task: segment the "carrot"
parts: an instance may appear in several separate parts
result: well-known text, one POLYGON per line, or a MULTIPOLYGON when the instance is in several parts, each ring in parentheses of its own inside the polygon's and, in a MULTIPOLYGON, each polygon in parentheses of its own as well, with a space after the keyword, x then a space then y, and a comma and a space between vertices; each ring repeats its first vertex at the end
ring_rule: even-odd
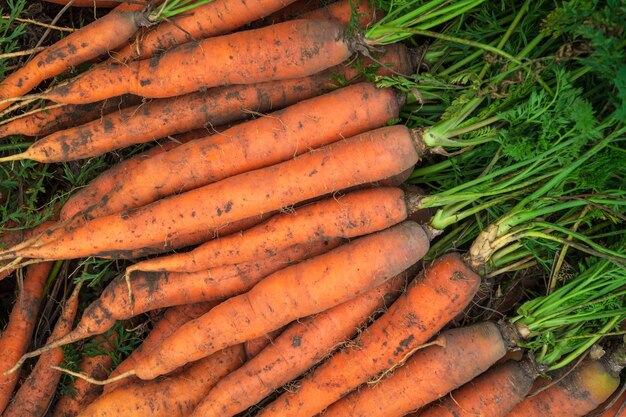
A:
POLYGON ((480 277, 467 266, 459 254, 449 253, 439 258, 421 272, 412 282, 404 295, 397 300, 384 315, 379 318, 364 332, 357 337, 354 344, 337 353, 308 376, 301 381, 300 388, 296 393, 284 393, 275 401, 267 406, 259 416, 294 415, 303 417, 315 415, 369 379, 401 362, 405 357, 425 343, 442 327, 464 309, 471 300, 478 289, 480 277), (353 364, 360 364, 356 368, 353 364))
MULTIPOLYGON (((70 6, 77 7, 93 7, 110 8, 118 6, 120 3, 120 1, 91 0, 90 0, 74 0, 70 6)), ((70 0, 45 0, 46 2, 64 5, 68 4, 70 0)))
MULTIPOLYGON (((2 417, 16 417, 21 416, 40 417, 44 416, 54 395, 61 373, 50 368, 51 364, 57 366, 63 362, 65 356, 60 348, 49 351, 42 355, 28 377, 22 384, 3 414, 2 417)), ((78 307, 78 296, 80 289, 79 283, 66 303, 62 313, 48 339, 48 343, 65 335, 71 330, 78 307)))
MULTIPOLYGON (((367 87, 371 93, 350 86, 320 97, 312 98, 323 91, 331 82, 330 72, 318 76, 284 82, 274 82, 245 86, 235 86, 213 89, 205 93, 190 94, 180 99, 159 100, 137 108, 132 107, 109 115, 84 125, 56 132, 34 143, 24 152, 4 158, 0 161, 30 159, 47 163, 68 161, 97 156, 107 152, 209 125, 217 126, 247 117, 252 109, 262 112, 292 104, 289 109, 236 126, 223 132, 224 138, 212 138, 204 141, 223 143, 228 139, 236 144, 241 142, 262 144, 268 140, 289 142, 291 135, 303 136, 301 132, 306 132, 313 137, 311 146, 316 146, 317 135, 312 135, 307 126, 317 123, 318 128, 328 124, 328 128, 319 134, 334 132, 338 125, 345 129, 344 138, 382 125, 389 119, 397 116, 400 106, 385 102, 399 99, 388 89, 376 94, 374 85, 367 87), (254 140, 249 135, 251 131, 266 131, 273 124, 275 130, 282 129, 284 138, 259 137, 254 140), (372 122, 359 129, 355 129, 366 115, 371 116, 372 122), (297 114, 301 117, 297 120, 303 126, 290 124, 297 114), (302 117, 303 109, 310 111, 309 120, 302 117), (325 110, 331 106, 336 110, 331 113, 319 111, 325 110), (354 119, 344 117, 349 113, 354 119)), ((329 138, 320 137, 319 142, 328 144, 329 138)), ((338 140, 338 133, 333 133, 332 140, 338 140)))
POLYGON ((296 209, 293 213, 285 213, 275 216, 266 222, 241 233, 210 241, 189 252, 143 261, 128 268, 127 273, 134 271, 165 271, 192 272, 223 265, 239 263, 261 258, 278 252, 292 245, 334 238, 343 238, 348 239, 382 230, 406 219, 409 212, 404 192, 396 188, 377 188, 353 192, 343 196, 324 200, 296 209))
POLYGON ((224 299, 234 295, 243 293, 249 290, 265 277, 282 269, 287 265, 325 252, 338 246, 342 240, 336 239, 330 241, 292 247, 270 258, 239 265, 234 265, 217 269, 188 274, 182 273, 134 274, 130 283, 130 292, 133 296, 131 301, 127 282, 122 275, 113 280, 105 289, 100 297, 86 308, 81 319, 74 330, 64 337, 35 351, 25 355, 22 359, 40 354, 50 349, 80 340, 93 335, 103 333, 114 325, 116 320, 125 319, 150 310, 177 305, 224 299))
MULTIPOLYGON (((74 417, 81 413, 84 408, 95 400, 101 394, 102 390, 101 386, 91 384, 82 379, 77 378, 71 385, 72 394, 63 395, 58 401, 52 414, 53 417, 74 417)), ((108 353, 95 356, 84 356, 80 365, 80 372, 94 378, 106 378, 110 371, 113 364, 113 359, 108 353)), ((112 340, 108 340, 104 337, 96 337, 98 341, 103 348, 107 350, 114 349, 112 340)))
MULTIPOLYGON (((138 347, 108 375, 112 378, 132 368, 139 358, 156 347, 161 341, 172 333, 183 324, 204 314, 217 304, 216 302, 203 302, 199 303, 181 305, 169 308, 167 310, 161 319, 157 321, 148 335, 138 347)), ((138 378, 126 378, 104 386, 104 393, 112 391, 122 386, 138 381, 138 378)))
POLYGON ((90 60, 118 47, 125 42, 136 32, 139 27, 150 24, 145 13, 138 11, 121 11, 116 9, 99 19, 70 34, 55 44, 46 48, 31 60, 0 83, 0 110, 5 109, 11 102, 3 100, 22 96, 45 80, 62 73, 71 67, 90 60))
POLYGON ((428 407, 422 411, 408 416, 409 417, 504 417, 519 403, 523 400, 529 392, 533 384, 536 371, 530 368, 527 362, 509 361, 492 369, 447 396, 441 401, 428 407))
POLYGON ((160 347, 135 366, 133 374, 142 379, 153 379, 189 362, 205 357, 223 348, 255 338, 281 327, 296 319, 323 311, 356 297, 399 273, 418 261, 428 250, 428 239, 423 229, 415 223, 407 222, 383 231, 357 239, 332 251, 274 273, 257 284, 248 292, 231 298, 220 304, 203 316, 184 325, 164 341, 160 347))
MULTIPOLYGON (((615 399, 614 405, 605 410, 602 414, 598 415, 598 417, 626 417, 626 391, 623 391, 619 397, 615 399)), ((598 407, 600 410, 604 410, 605 408, 598 407)), ((592 415, 595 417, 595 414, 592 415)))
POLYGON ((339 344, 351 338, 371 314, 391 303, 401 292, 409 275, 406 271, 387 282, 370 290, 364 294, 321 313, 293 323, 265 349, 239 369, 226 377, 215 386, 193 412, 191 416, 219 417, 233 416, 258 402, 274 390, 298 376, 332 353, 339 344))
POLYGON ((185 416, 189 415, 195 406, 220 379, 236 369, 245 361, 244 352, 242 345, 236 345, 217 352, 212 355, 197 362, 175 374, 160 380, 135 383, 119 388, 100 397, 79 414, 80 417, 100 417, 135 416, 139 417, 148 416, 156 417, 185 416))
POLYGON ((141 103, 141 98, 136 96, 124 95, 115 99, 111 99, 96 103, 92 103, 85 105, 63 105, 59 107, 49 106, 53 108, 41 109, 37 109, 33 111, 15 118, 11 122, 5 121, 0 126, 0 137, 12 135, 40 136, 50 134, 58 130, 62 130, 89 122, 115 111, 141 103))
POLYGON ((278 336, 284 331, 284 327, 270 332, 264 335, 248 341, 244 342, 244 349, 246 357, 248 361, 255 357, 269 345, 273 343, 277 336, 278 336))
POLYGON ((389 417, 400 417, 441 397, 450 391, 479 375, 504 356, 508 348, 507 341, 496 324, 489 322, 485 322, 470 326, 446 331, 438 337, 435 345, 419 350, 408 359, 405 364, 394 370, 392 374, 370 386, 354 392, 332 405, 324 412, 324 416, 331 417, 335 416, 372 417, 380 416, 389 417))
POLYGON ((113 256, 119 251, 131 250, 153 245, 202 228, 212 228, 260 213, 275 210, 347 187, 375 181, 395 175, 414 165, 419 158, 410 131, 403 126, 392 126, 368 132, 319 149, 279 164, 227 178, 221 181, 120 214, 101 217, 81 224, 76 229, 61 228, 17 250, 9 250, 0 254, 0 260, 12 259, 17 256, 48 259, 55 258, 73 258, 91 255, 104 255, 113 256))
POLYGON ((14 365, 17 359, 27 351, 38 317, 39 306, 43 297, 44 286, 51 268, 52 264, 47 262, 28 266, 23 284, 22 292, 18 296, 10 315, 8 324, 2 333, 0 339, 0 378, 0 413, 4 411, 8 404, 19 377, 18 372, 4 376, 4 372, 14 365))
POLYGON ((361 28, 365 28, 376 21, 381 17, 383 12, 375 9, 368 1, 340 0, 333 3, 305 13, 299 17, 303 19, 316 20, 327 20, 339 22, 345 26, 349 25, 353 16, 357 17, 355 23, 361 28))
POLYGON ((289 79, 309 76, 341 63, 353 54, 350 46, 342 40, 343 25, 335 22, 321 21, 295 20, 274 25, 264 28, 234 33, 185 44, 170 50, 153 59, 132 62, 122 65, 109 65, 96 68, 72 80, 66 84, 55 87, 40 97, 56 102, 76 104, 92 102, 129 93, 152 98, 172 97, 210 87, 233 84, 250 84, 267 81, 289 79))
POLYGON ((589 360, 580 365, 543 391, 529 397, 512 410, 506 417, 534 417, 539 416, 562 417, 582 417, 602 403, 618 388, 620 382, 619 372, 623 365, 618 365, 605 356, 599 360, 589 360))

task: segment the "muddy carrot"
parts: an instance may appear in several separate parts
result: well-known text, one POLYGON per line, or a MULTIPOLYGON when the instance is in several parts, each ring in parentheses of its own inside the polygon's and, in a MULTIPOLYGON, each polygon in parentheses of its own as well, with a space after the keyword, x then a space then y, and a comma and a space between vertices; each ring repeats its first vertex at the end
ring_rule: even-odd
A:
POLYGON ((244 347, 246 358, 248 361, 256 356, 275 340, 284 330, 284 328, 279 328, 264 335, 254 339, 248 341, 244 343, 244 347))

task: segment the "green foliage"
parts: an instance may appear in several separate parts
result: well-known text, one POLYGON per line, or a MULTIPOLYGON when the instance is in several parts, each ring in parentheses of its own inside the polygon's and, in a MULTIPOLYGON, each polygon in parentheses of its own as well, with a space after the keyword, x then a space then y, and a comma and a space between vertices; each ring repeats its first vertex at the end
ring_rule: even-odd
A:
MULTIPOLYGON (((73 345, 66 345, 61 347, 64 357, 64 361, 60 365, 60 367, 75 372, 80 372, 80 366, 81 356, 79 350, 73 345)), ((67 395, 73 397, 76 393, 73 387, 72 383, 77 377, 64 373, 61 378, 60 383, 60 395, 67 395)))
MULTIPOLYGON (((0 50, 2 54, 17 51, 19 44, 19 39, 25 32, 25 24, 22 23, 18 24, 15 20, 22 12, 26 4, 26 0, 5 0, 7 9, 0 7, 0 15, 5 15, 9 17, 8 19, 0 19, 0 50)), ((6 61, 1 59, 0 60, 0 79, 4 78, 6 70, 6 61)))
POLYGON ((132 332, 127 331, 121 323, 117 322, 112 329, 108 330, 102 337, 93 338, 84 345, 83 350, 83 354, 88 357, 92 357, 104 355, 110 356, 113 360, 113 366, 116 367, 141 343, 141 339, 132 332), (101 340, 106 338, 107 342, 101 340))

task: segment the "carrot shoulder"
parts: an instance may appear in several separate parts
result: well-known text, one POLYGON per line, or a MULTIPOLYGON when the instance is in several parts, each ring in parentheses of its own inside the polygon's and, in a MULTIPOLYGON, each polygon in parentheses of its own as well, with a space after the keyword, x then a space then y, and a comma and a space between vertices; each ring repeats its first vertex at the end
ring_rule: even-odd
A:
POLYGON ((78 104, 92 102, 129 93, 152 98, 171 97, 215 86, 233 84, 248 84, 266 81, 297 78, 314 74, 341 63, 353 53, 348 45, 342 41, 343 26, 337 22, 297 20, 248 31, 244 31, 185 44, 170 50, 155 58, 122 65, 109 65, 96 68, 76 78, 67 84, 54 88, 43 97, 56 102, 78 104))
POLYGON ((10 259, 16 256, 50 259, 73 258, 92 255, 111 256, 117 251, 127 251, 155 245, 202 228, 212 228, 262 213, 277 210, 313 198, 356 185, 377 181, 400 173, 414 165, 418 160, 418 154, 409 130, 402 126, 392 126, 368 132, 299 156, 286 162, 227 178, 221 181, 127 212, 98 218, 85 223, 72 230, 59 229, 50 236, 39 239, 37 245, 0 254, 0 259, 10 259))
POLYGON ((136 375, 142 379, 152 379, 191 361, 197 360, 225 347, 249 340, 281 327, 296 319, 320 312, 349 300, 363 293, 396 275, 418 261, 427 252, 429 241, 423 229, 414 222, 406 222, 384 231, 357 239, 332 251, 276 272, 260 282, 247 293, 228 299, 203 316, 186 324, 164 341, 159 350, 154 352, 135 368, 136 375))
POLYGON ((508 349, 508 342, 502 335, 497 325, 489 321, 467 327, 449 330, 439 336, 436 344, 417 351, 401 366, 374 384, 353 392, 328 408, 323 415, 330 417, 349 416, 354 417, 400 417, 441 397, 453 389, 469 381, 483 372, 504 356, 508 349))
POLYGON ((266 406, 259 416, 314 416, 349 392, 376 375, 401 362, 406 355, 425 343, 449 321, 462 311, 470 302, 478 288, 481 278, 467 266, 459 254, 451 253, 439 258, 420 273, 412 282, 405 293, 380 317, 365 331, 360 334, 353 346, 349 346, 334 355, 311 374, 303 379, 297 392, 283 394, 272 403, 266 406), (353 363, 359 363, 360 367, 353 367, 353 363))
POLYGON ((46 262, 29 266, 24 280, 23 291, 19 294, 11 312, 8 325, 1 335, 0 340, 0 379, 0 412, 4 411, 8 404, 19 377, 19 371, 4 376, 4 371, 10 369, 21 355, 28 349, 35 326, 37 322, 40 304, 43 297, 44 286, 52 265, 50 262, 46 262))
MULTIPOLYGON (((32 371, 16 393, 11 403, 2 415, 4 417, 40 417, 44 416, 54 395, 62 372, 51 368, 52 365, 57 366, 63 362, 64 356, 63 351, 59 348, 45 353, 40 357, 32 371)), ((80 287, 78 285, 66 303, 61 316, 47 342, 49 342, 65 335, 71 330, 78 307, 78 296, 80 287)))
POLYGON ((240 368, 223 379, 210 391, 191 416, 218 417, 231 417, 257 403, 276 389, 305 372, 331 353, 342 343, 350 339, 370 315, 391 303, 401 292, 409 275, 407 270, 379 286, 374 288, 362 295, 316 315, 292 323, 269 345, 256 356, 240 368))

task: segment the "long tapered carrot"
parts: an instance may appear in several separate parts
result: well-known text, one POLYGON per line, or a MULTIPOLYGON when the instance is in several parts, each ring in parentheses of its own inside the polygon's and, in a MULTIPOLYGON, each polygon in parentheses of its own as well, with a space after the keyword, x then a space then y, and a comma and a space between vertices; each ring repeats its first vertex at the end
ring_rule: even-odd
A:
POLYGON ((267 81, 298 78, 314 74, 341 63, 353 53, 348 43, 342 41, 344 27, 339 23, 328 21, 295 20, 263 28, 210 38, 182 45, 152 59, 131 62, 127 64, 110 65, 96 68, 61 86, 56 87, 41 96, 54 102, 78 104, 92 102, 128 93, 153 98, 171 97, 205 88, 231 84, 248 84, 267 81))
POLYGON ((80 417, 115 417, 119 416, 134 417, 152 416, 156 417, 187 416, 191 413, 195 406, 220 379, 238 368, 245 360, 243 346, 239 344, 225 349, 215 353, 164 379, 152 381, 135 383, 119 388, 100 397, 79 414, 80 417))
POLYGON ((260 416, 272 416, 297 415, 302 417, 315 415, 369 379, 401 362, 413 351, 428 341, 436 332, 465 308, 477 290, 480 282, 480 277, 467 266, 459 254, 449 253, 439 258, 423 270, 417 278, 413 280, 405 294, 398 299, 383 316, 379 318, 355 340, 354 346, 350 346, 337 353, 308 376, 301 381, 300 388, 297 392, 283 394, 275 401, 265 407, 260 416), (353 364, 360 364, 356 368, 353 364))
POLYGON ((140 379, 153 379, 191 361, 197 360, 225 347, 249 340, 281 327, 293 320, 323 311, 356 297, 396 275, 418 261, 428 251, 429 241, 422 227, 410 221, 383 231, 357 239, 332 251, 274 273, 257 284, 248 292, 226 300, 201 317, 184 325, 163 342, 158 350, 154 351, 135 367, 134 372, 140 379))
POLYGON ((10 315, 8 325, 1 334, 0 341, 0 380, 0 412, 4 411, 8 404, 19 377, 19 373, 4 375, 4 372, 14 365, 16 360, 28 349, 35 326, 37 322, 40 304, 43 297, 44 286, 52 265, 49 261, 41 264, 30 265, 27 269, 22 291, 18 295, 10 315))
MULTIPOLYGON (((4 417, 43 417, 47 410, 54 395, 62 373, 51 368, 51 364, 57 366, 63 362, 65 356, 60 348, 49 351, 42 355, 28 377, 21 385, 11 402, 2 415, 4 417)), ((61 316, 58 320, 48 340, 50 342, 63 336, 71 330, 78 307, 78 296, 80 289, 80 283, 75 289, 65 305, 61 316)))
POLYGON ((136 96, 124 95, 114 99, 110 99, 97 103, 92 103, 85 105, 64 105, 47 109, 40 109, 18 117, 7 123, 0 125, 0 137, 12 135, 40 136, 50 134, 56 131, 87 123, 114 111, 129 107, 140 103, 142 98, 136 96))
POLYGON ((509 361, 491 369, 447 396, 438 403, 431 405, 422 411, 411 414, 407 417, 471 417, 475 416, 488 417, 504 417, 518 404, 523 401, 532 387, 536 373, 528 362, 521 362, 509 361))
MULTIPOLYGON (((77 378, 70 386, 70 393, 62 396, 56 403, 52 416, 55 417, 75 417, 100 395, 102 391, 102 386, 94 385, 82 379, 77 378)), ((84 356, 80 364, 80 372, 95 379, 106 378, 110 372, 113 365, 113 360, 111 356, 107 354, 102 354, 95 356, 84 356)), ((109 351, 116 348, 113 342, 114 334, 107 338, 99 335, 96 339, 103 351, 109 351)))
MULTIPOLYGON (((201 303, 186 304, 168 308, 161 319, 157 321, 147 336, 137 348, 108 375, 112 378, 133 368, 138 359, 156 347, 163 340, 167 337, 183 324, 204 314, 216 305, 218 302, 199 302, 201 303)), ((113 383, 104 386, 103 392, 106 393, 128 384, 138 381, 138 378, 130 378, 122 379, 113 383)))
POLYGON ((529 397, 512 410, 506 417, 537 417, 541 416, 562 417, 582 417, 602 403, 616 390, 620 383, 619 372, 622 366, 616 366, 610 362, 610 358, 605 357, 598 360, 588 360, 543 391, 529 397))
MULTIPOLYGON (((246 137, 246 142, 262 144, 267 138, 263 137, 251 138, 244 135, 254 128, 257 132, 265 131, 270 123, 276 125, 275 130, 282 124, 284 135, 306 132, 313 138, 319 136, 307 130, 314 120, 319 128, 328 125, 327 131, 332 132, 341 121, 344 136, 350 136, 381 125, 393 116, 393 104, 386 111, 377 109, 377 105, 383 103, 385 99, 390 100, 391 94, 359 92, 349 87, 338 90, 338 94, 312 98, 330 87, 333 80, 331 71, 315 76, 281 82, 273 82, 244 86, 231 86, 213 89, 204 93, 193 93, 181 98, 158 100, 136 108, 132 107, 83 125, 56 132, 36 142, 25 151, 2 160, 30 159, 47 163, 68 161, 97 156, 110 151, 202 127, 223 125, 246 117, 253 111, 264 113, 273 109, 291 105, 289 111, 276 113, 227 130, 221 134, 231 140, 234 136, 239 141, 246 137), (304 107, 311 113, 306 120, 300 116, 299 125, 290 125, 294 114, 301 114, 304 107), (373 121, 360 130, 354 129, 368 112, 373 121), (381 123, 376 123, 383 112, 387 118, 381 123), (335 108, 333 112, 318 112, 331 106, 335 108), (343 117, 349 110, 353 113, 354 119, 343 117)), ((279 138, 273 138, 275 142, 280 143, 279 138)), ((214 138, 220 144, 220 137, 214 138)))
POLYGON ((5 109, 11 102, 1 102, 1 100, 18 97, 28 92, 44 80, 60 74, 71 67, 90 60, 118 47, 129 39, 141 26, 151 24, 143 12, 139 11, 127 11, 113 10, 108 14, 64 38, 41 52, 25 65, 0 82, 0 110, 5 109))
POLYGON ((248 291, 263 278, 286 267, 290 264, 324 253, 337 247, 343 242, 339 238, 329 241, 291 247, 272 257, 240 265, 232 265, 227 267, 187 274, 185 273, 133 274, 130 284, 121 276, 113 280, 105 289, 100 297, 87 307, 75 329, 66 336, 22 357, 21 361, 29 357, 36 356, 50 349, 80 340, 89 336, 102 333, 109 329, 120 319, 125 319, 144 312, 160 308, 191 303, 224 299, 248 291), (131 301, 127 286, 130 285, 131 301))
POLYGON ((18 250, 9 250, 0 254, 0 260, 11 259, 18 256, 43 259, 74 258, 89 255, 115 255, 115 251, 126 251, 154 245, 201 228, 212 228, 260 213, 276 210, 302 201, 349 187, 379 180, 402 172, 416 163, 419 158, 411 132, 403 126, 392 126, 364 133, 324 147, 279 164, 227 178, 221 181, 120 214, 101 217, 81 224, 76 229, 68 230, 59 229, 18 250))
POLYGON ((210 241, 189 252, 152 259, 135 264, 127 269, 127 273, 134 271, 165 271, 192 272, 222 265, 244 262, 270 255, 292 245, 332 238, 352 238, 382 230, 406 219, 409 212, 404 192, 397 188, 375 188, 350 193, 339 198, 326 199, 297 209, 291 213, 286 213, 275 216, 266 222, 241 233, 210 241))
POLYGON ((239 369, 226 377, 215 386, 193 412, 191 416, 218 417, 233 416, 258 402, 274 390, 300 375, 333 352, 339 344, 351 338, 357 330, 375 311, 390 305, 401 292, 409 275, 406 271, 396 277, 358 297, 319 314, 291 324, 265 349, 239 369))
POLYGON ((505 355, 508 349, 508 342, 495 323, 485 322, 470 326, 446 331, 439 336, 436 344, 418 351, 409 358, 406 362, 387 377, 369 386, 353 392, 329 407, 323 414, 329 417, 347 416, 358 417, 400 417, 441 397, 453 389, 462 385, 482 373, 505 355))

